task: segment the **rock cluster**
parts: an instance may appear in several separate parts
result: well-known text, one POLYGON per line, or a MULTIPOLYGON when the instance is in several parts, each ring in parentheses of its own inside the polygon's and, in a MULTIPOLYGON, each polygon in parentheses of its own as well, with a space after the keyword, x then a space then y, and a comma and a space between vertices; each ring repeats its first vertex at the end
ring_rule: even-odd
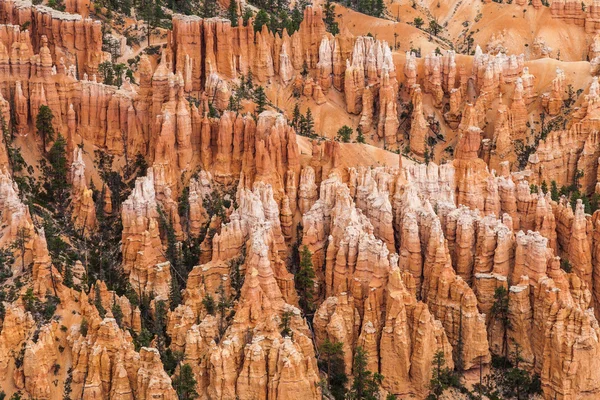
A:
POLYGON ((47 38, 51 56, 54 63, 63 62, 67 65, 75 65, 80 74, 87 73, 91 76, 97 72, 97 67, 105 58, 102 51, 102 31, 101 22, 86 18, 87 12, 82 15, 68 13, 82 11, 88 8, 80 1, 69 2, 69 12, 61 12, 42 5, 34 5, 27 0, 3 0, 0 4, 1 14, 0 23, 21 26, 25 24, 30 25, 31 41, 34 51, 38 52, 41 48, 45 38, 47 38))

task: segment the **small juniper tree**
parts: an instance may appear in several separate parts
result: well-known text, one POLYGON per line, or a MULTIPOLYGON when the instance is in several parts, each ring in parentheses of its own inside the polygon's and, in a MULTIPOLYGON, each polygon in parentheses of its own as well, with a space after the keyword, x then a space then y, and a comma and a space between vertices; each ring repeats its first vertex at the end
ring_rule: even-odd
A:
POLYGON ((337 139, 342 142, 346 143, 350 142, 353 131, 352 128, 351 128, 346 125, 345 125, 339 129, 337 133, 337 139))
POLYGON ((363 143, 364 145, 365 141, 366 143, 364 135, 360 126, 358 126, 357 131, 357 137, 356 141, 359 143, 363 143))
POLYGON ((417 27, 419 30, 424 24, 424 22, 422 18, 418 17, 416 17, 413 22, 416 28, 417 27))

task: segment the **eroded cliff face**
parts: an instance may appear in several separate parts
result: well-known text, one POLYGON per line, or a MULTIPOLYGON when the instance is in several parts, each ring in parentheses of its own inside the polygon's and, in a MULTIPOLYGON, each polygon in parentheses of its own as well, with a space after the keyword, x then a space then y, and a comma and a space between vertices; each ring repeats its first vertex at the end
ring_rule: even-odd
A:
MULTIPOLYGON (((88 17, 88 3, 66 2, 67 13, 21 1, 0 1, 0 112, 11 129, 0 145, 0 246, 12 256, 5 284, 15 288, 4 303, 0 345, 0 387, 8 393, 21 392, 32 398, 176 399, 178 387, 173 382, 185 365, 190 366, 200 399, 320 399, 323 395, 320 348, 326 341, 341 342, 345 373, 351 376, 358 346, 367 351, 367 368, 384 376, 381 393, 426 398, 437 355, 443 354, 447 368, 486 370, 493 357, 519 353, 525 368, 539 375, 545 399, 595 398, 600 395, 598 304, 600 293, 600 213, 587 214, 583 200, 558 196, 560 187, 574 185, 580 195, 598 192, 598 79, 589 77, 583 96, 571 99, 568 88, 574 78, 559 68, 549 75, 523 55, 508 55, 490 46, 488 55, 477 46, 473 55, 397 53, 385 40, 353 35, 346 29, 334 36, 327 32, 321 7, 307 7, 298 32, 272 33, 265 27, 255 32, 252 21, 233 27, 227 19, 175 15, 159 58, 142 54, 137 65, 136 84, 127 78, 119 88, 97 82, 98 64, 103 61, 101 23, 88 17), (52 109, 54 129, 66 138, 70 190, 67 219, 76 233, 50 231, 69 244, 97 240, 108 215, 122 226, 112 254, 120 254, 118 286, 90 278, 87 247, 72 256, 74 263, 68 270, 43 226, 52 228, 19 188, 24 173, 14 170, 11 145, 36 148, 35 121, 41 104, 52 109), (286 107, 275 100, 259 115, 248 97, 238 111, 229 102, 249 73, 269 91, 292 92, 309 105, 345 112, 373 144, 406 153, 408 158, 361 144, 299 137, 286 107), (90 158, 97 149, 125 164, 138 157, 149 166, 110 186, 90 158), (302 292, 298 292, 298 251, 307 246, 315 273, 311 311, 302 310, 302 292), (432 144, 445 140, 453 146, 445 163, 432 144), (506 316, 497 315, 498 290, 507 296, 506 316), (56 302, 46 317, 35 309, 56 302), (173 255, 185 252, 189 270, 173 255), (540 89, 538 78, 550 82, 540 89)), ((596 32, 598 5, 584 11, 574 2, 553 2, 549 16, 596 32)))

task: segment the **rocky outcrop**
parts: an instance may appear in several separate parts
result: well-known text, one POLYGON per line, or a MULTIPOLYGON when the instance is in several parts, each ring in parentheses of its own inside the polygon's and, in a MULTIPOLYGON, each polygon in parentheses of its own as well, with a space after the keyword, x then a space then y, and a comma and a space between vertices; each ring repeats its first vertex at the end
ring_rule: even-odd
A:
POLYGON ((429 132, 429 125, 423 114, 422 97, 421 91, 419 87, 414 87, 412 93, 412 99, 413 109, 411 125, 410 140, 410 151, 420 158, 424 157, 425 153, 428 152, 427 147, 428 146, 427 139, 429 132))
POLYGON ((73 161, 71 166, 72 196, 72 203, 71 201, 72 212, 71 217, 76 228, 85 236, 95 229, 97 225, 96 212, 96 208, 93 199, 93 191, 87 188, 85 173, 85 164, 82 158, 82 151, 79 147, 74 150, 73 161))
POLYGON ((158 211, 159 204, 156 199, 154 170, 149 168, 147 177, 138 178, 135 183, 135 187, 130 196, 123 204, 122 212, 123 228, 122 238, 123 244, 123 268, 133 289, 140 295, 153 293, 156 298, 167 300, 171 276, 170 269, 170 264, 163 255, 159 229, 159 216, 158 211))
MULTIPOLYGON (((325 91, 331 86, 331 76, 333 72, 333 46, 329 42, 320 50, 325 31, 321 8, 305 7, 304 17, 299 30, 290 36, 285 30, 281 36, 272 33, 264 26, 262 31, 254 33, 252 22, 246 26, 242 24, 232 28, 230 21, 220 18, 203 19, 195 16, 187 16, 176 14, 173 19, 173 30, 169 33, 168 44, 173 54, 173 72, 181 73, 185 80, 185 92, 197 92, 202 90, 210 74, 214 73, 225 79, 234 79, 240 74, 247 75, 249 71, 261 82, 266 82, 277 76, 284 84, 288 84, 296 73, 301 70, 305 61, 309 69, 319 68, 324 79, 319 83, 325 91)), ((345 47, 346 41, 342 40, 337 42, 345 47)), ((336 61, 338 66, 343 60, 336 61)))
MULTIPOLYGON (((61 12, 42 5, 33 5, 27 1, 4 0, 0 5, 3 11, 0 23, 22 26, 29 22, 31 29, 31 42, 33 46, 33 51, 37 52, 41 49, 43 41, 47 39, 53 62, 57 64, 62 59, 67 66, 72 65, 76 66, 80 74, 86 73, 90 75, 97 73, 97 67, 105 58, 102 51, 102 40, 101 23, 88 18, 84 15, 61 12)), ((79 12, 79 8, 85 8, 77 6, 75 11, 79 12)))

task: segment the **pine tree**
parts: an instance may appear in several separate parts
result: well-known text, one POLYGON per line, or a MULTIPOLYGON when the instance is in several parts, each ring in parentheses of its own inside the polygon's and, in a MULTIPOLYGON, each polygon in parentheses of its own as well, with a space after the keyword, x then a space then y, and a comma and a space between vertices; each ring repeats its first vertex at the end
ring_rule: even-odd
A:
POLYGON ((379 387, 383 379, 381 374, 367 370, 367 353, 361 346, 357 346, 354 357, 353 370, 354 379, 349 398, 357 400, 377 400, 378 397, 379 387))
POLYGON ((265 10, 261 9, 256 15, 254 22, 254 32, 258 32, 262 30, 263 25, 268 25, 270 21, 270 20, 269 16, 265 10))
POLYGON ((238 25, 238 5, 236 0, 230 0, 230 2, 228 8, 228 18, 231 22, 231 26, 233 27, 237 27, 238 25))
POLYGON ((61 214, 65 209, 65 204, 69 194, 69 185, 67 177, 68 171, 68 163, 66 155, 66 141, 63 136, 59 134, 48 153, 48 160, 40 159, 40 165, 43 177, 43 186, 45 193, 45 199, 49 202, 57 205, 58 209, 61 214))
POLYGON ((541 188, 541 190, 544 194, 548 193, 548 187, 546 181, 543 181, 540 188, 541 188))
POLYGON ((117 302, 114 302, 114 303, 111 309, 112 314, 116 321, 119 326, 122 326, 123 314, 122 310, 120 306, 117 302))
POLYGON ((323 359, 320 363, 320 367, 325 369, 327 376, 327 382, 329 386, 329 390, 336 400, 341 400, 345 398, 346 390, 345 386, 348 379, 345 373, 344 355, 342 342, 331 342, 327 337, 325 341, 321 346, 319 354, 323 359))
POLYGON ((503 286, 496 288, 494 294, 494 301, 490 313, 493 320, 500 322, 503 330, 503 355, 506 359, 508 356, 508 331, 511 327, 511 323, 509 315, 509 298, 507 289, 503 286))
POLYGON ((303 11, 300 7, 300 1, 296 1, 295 5, 292 11, 291 16, 290 26, 288 27, 287 28, 288 34, 292 34, 298 30, 302 21, 303 21, 303 11))
POLYGON ((72 267, 71 267, 70 263, 66 263, 64 269, 63 280, 63 284, 69 288, 73 288, 74 284, 73 279, 72 267))
POLYGON ((230 298, 226 295, 224 287, 222 282, 217 290, 218 300, 216 306, 218 313, 218 324, 219 334, 221 338, 225 332, 227 328, 226 320, 227 318, 226 312, 232 305, 230 298))
POLYGON ((345 125, 339 129, 337 133, 337 140, 338 140, 345 143, 349 143, 351 139, 351 136, 353 132, 352 128, 351 128, 346 125, 345 125))
POLYGON ((448 384, 445 377, 449 372, 445 365, 445 359, 444 352, 440 350, 441 351, 436 352, 433 358, 433 366, 432 377, 430 383, 430 390, 431 392, 428 398, 437 399, 443 392, 448 386, 448 384))
POLYGON ((248 71, 248 73, 246 79, 246 89, 251 91, 254 90, 253 74, 252 71, 248 71))
POLYGON ((182 303, 182 298, 180 286, 177 278, 172 272, 169 298, 169 307, 172 312, 178 305, 182 303))
POLYGON ((312 111, 309 107, 306 112, 304 128, 304 135, 312 138, 316 136, 316 134, 314 128, 314 120, 312 115, 312 111))
POLYGON ((159 353, 162 353, 166 345, 165 342, 165 333, 166 325, 167 309, 166 304, 164 300, 158 300, 155 304, 153 331, 152 333, 156 336, 157 348, 159 351, 159 353))
POLYGON ((296 287, 300 295, 300 307, 306 312, 312 312, 314 307, 313 300, 313 293, 315 274, 312 261, 312 254, 306 245, 304 245, 300 254, 300 263, 298 272, 295 277, 296 283, 296 287))
POLYGON ((232 94, 229 99, 228 110, 236 112, 236 113, 239 112, 240 108, 241 108, 239 98, 236 96, 238 95, 232 94))
POLYGON ((180 368, 179 374, 173 379, 173 385, 177 393, 179 400, 191 400, 200 397, 196 391, 196 385, 197 383, 194 377, 193 370, 189 364, 183 364, 180 368))
POLYGON ((286 336, 292 337, 292 331, 290 327, 291 321, 292 315, 293 317, 293 312, 288 310, 289 311, 284 311, 284 312, 281 317, 281 321, 279 327, 281 330, 281 335, 285 337, 286 336))
POLYGON ((25 273, 25 258, 24 258, 26 251, 26 246, 31 238, 28 228, 24 226, 22 226, 17 229, 17 236, 14 242, 12 243, 11 248, 17 249, 20 253, 21 263, 21 271, 25 273))
POLYGON ((381 18, 384 16, 386 9, 385 5, 384 0, 374 0, 374 16, 381 18))
POLYGON ((338 24, 335 20, 335 4, 332 3, 331 0, 327 0, 324 6, 324 22, 326 26, 328 32, 335 36, 339 33, 339 28, 338 24))
POLYGON ((266 109, 267 98, 263 87, 261 86, 260 86, 256 89, 255 94, 255 99, 257 106, 256 110, 256 114, 259 115, 266 109))
POLYGON ((558 201, 560 197, 559 192, 556 181, 552 180, 551 183, 551 199, 554 201, 558 201))
POLYGON ((298 134, 300 131, 300 121, 302 116, 300 110, 298 103, 296 103, 294 108, 293 113, 292 119, 290 124, 295 130, 298 134))
POLYGON ((417 27, 419 29, 423 26, 424 22, 422 18, 418 17, 416 17, 413 22, 416 28, 417 27))
POLYGON ((146 0, 141 4, 140 14, 147 23, 147 35, 148 47, 151 43, 151 37, 153 32, 158 25, 162 15, 161 0, 146 0))
POLYGON ((245 6, 242 14, 243 24, 245 27, 246 25, 247 27, 249 19, 254 17, 254 14, 251 8, 247 6, 245 6))
POLYGON ((357 132, 357 140, 356 138, 357 143, 363 143, 363 145, 366 141, 362 131, 362 128, 359 126, 358 125, 357 132))
POLYGON ((203 306, 208 314, 214 316, 216 311, 216 305, 215 301, 213 297, 210 293, 207 293, 204 297, 202 301, 203 306))
POLYGON ((429 31, 433 36, 437 36, 441 31, 443 28, 435 19, 431 19, 429 23, 429 31))
POLYGON ((43 146, 43 152, 46 153, 47 143, 48 142, 54 139, 55 132, 54 128, 52 124, 54 116, 50 108, 45 105, 40 105, 38 113, 36 120, 36 126, 37 134, 41 137, 43 146))
POLYGON ((217 16, 217 2, 213 0, 204 0, 202 4, 201 12, 200 13, 203 18, 212 18, 216 16, 217 16))
POLYGON ((97 283, 95 287, 94 298, 94 304, 101 318, 104 318, 106 311, 102 304, 100 292, 100 287, 97 283))

